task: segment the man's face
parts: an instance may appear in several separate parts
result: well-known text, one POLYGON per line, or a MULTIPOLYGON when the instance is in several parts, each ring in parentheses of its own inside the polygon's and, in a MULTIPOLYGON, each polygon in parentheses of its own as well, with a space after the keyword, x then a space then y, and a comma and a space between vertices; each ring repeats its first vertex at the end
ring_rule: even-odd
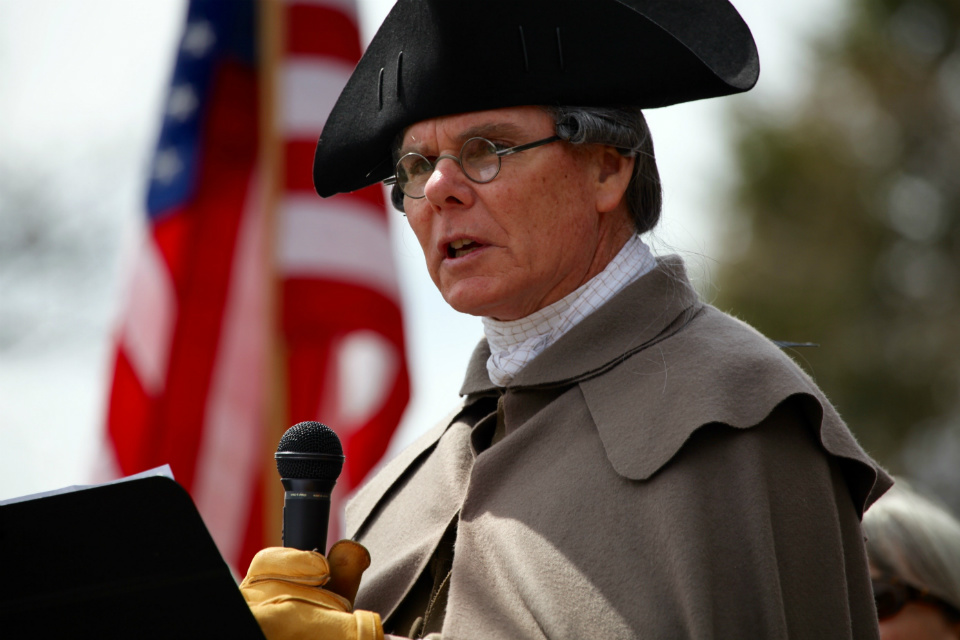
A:
MULTIPOLYGON (((447 303, 460 312, 509 320, 524 317, 566 296, 599 272, 630 235, 612 231, 612 217, 598 212, 598 175, 601 170, 596 147, 576 148, 562 141, 503 157, 499 175, 490 183, 478 184, 467 178, 454 160, 442 159, 427 183, 423 199, 404 198, 405 212, 424 253, 428 271, 447 303)), ((417 152, 432 159, 444 153, 459 156, 462 144, 471 137, 485 137, 504 149, 554 135, 554 120, 538 107, 518 107, 435 118, 412 125, 404 133, 399 154, 417 152)), ((620 228, 624 223, 619 215, 615 221, 620 228)))

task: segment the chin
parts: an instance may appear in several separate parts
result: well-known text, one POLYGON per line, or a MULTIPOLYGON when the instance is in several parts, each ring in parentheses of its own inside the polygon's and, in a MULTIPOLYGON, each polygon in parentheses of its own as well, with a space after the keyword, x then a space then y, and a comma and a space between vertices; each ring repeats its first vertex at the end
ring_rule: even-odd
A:
POLYGON ((487 305, 480 304, 475 301, 463 300, 453 297, 443 296, 449 306, 459 313, 476 316, 488 316, 491 314, 487 309, 487 305))
POLYGON ((440 287, 441 296, 449 306, 460 313, 477 316, 486 316, 497 309, 498 301, 503 298, 495 292, 478 286, 478 282, 470 282, 458 281, 448 286, 440 287))
POLYGON ((481 317, 494 317, 500 319, 508 310, 501 305, 501 297, 492 295, 478 295, 471 293, 466 294, 454 292, 444 292, 443 297, 449 306, 460 313, 481 317))

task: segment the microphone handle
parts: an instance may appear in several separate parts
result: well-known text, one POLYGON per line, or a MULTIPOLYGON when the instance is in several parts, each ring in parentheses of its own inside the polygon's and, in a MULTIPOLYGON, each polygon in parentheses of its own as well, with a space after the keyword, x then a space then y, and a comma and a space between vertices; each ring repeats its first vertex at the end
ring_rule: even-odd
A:
POLYGON ((281 478, 285 491, 283 513, 282 543, 284 547, 306 550, 317 550, 322 554, 326 554, 326 541, 330 508, 330 496, 335 482, 312 479, 295 479, 281 478))

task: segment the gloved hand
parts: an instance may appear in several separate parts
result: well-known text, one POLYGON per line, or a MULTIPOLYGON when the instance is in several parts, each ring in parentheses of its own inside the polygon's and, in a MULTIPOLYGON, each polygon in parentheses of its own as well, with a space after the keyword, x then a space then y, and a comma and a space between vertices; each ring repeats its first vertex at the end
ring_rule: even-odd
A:
POLYGON ((252 560, 247 574, 239 588, 268 640, 383 640, 383 631, 379 615, 373 612, 353 610, 353 604, 363 571, 371 564, 369 554, 363 545, 343 539, 332 547, 327 558, 317 552, 275 547, 263 549, 252 560))

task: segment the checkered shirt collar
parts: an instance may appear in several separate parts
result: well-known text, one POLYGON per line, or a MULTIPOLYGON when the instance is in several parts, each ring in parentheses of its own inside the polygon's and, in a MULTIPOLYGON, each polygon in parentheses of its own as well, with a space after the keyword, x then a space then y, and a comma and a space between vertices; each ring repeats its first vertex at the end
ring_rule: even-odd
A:
POLYGON ((656 262, 648 246, 635 234, 605 269, 579 288, 562 299, 526 317, 511 321, 500 321, 486 317, 482 318, 485 335, 491 351, 487 364, 487 370, 491 381, 498 386, 507 386, 520 370, 572 328, 630 284, 655 268, 656 262))

